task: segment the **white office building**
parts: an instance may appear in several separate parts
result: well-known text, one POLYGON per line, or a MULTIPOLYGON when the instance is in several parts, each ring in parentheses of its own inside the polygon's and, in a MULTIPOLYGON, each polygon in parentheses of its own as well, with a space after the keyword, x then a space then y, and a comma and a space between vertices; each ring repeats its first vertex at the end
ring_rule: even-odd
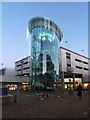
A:
POLYGON ((21 75, 19 76, 27 75, 25 76, 29 75, 29 71, 30 65, 29 60, 30 62, 30 57, 25 57, 27 58, 24 58, 15 62, 15 75, 21 75))
MULTIPOLYGON (((70 87, 74 89, 79 83, 83 85, 85 87, 87 87, 89 83, 88 79, 89 65, 89 61, 90 59, 77 53, 62 47, 60 47, 60 85, 62 89, 62 90, 67 89, 70 87)), ((30 57, 25 57, 27 58, 24 58, 15 62, 15 75, 18 76, 29 76, 30 66, 30 57)))
POLYGON ((77 87, 77 84, 82 83, 84 83, 84 86, 87 86, 89 82, 88 80, 89 66, 89 61, 90 59, 77 53, 62 47, 60 48, 61 52, 61 58, 60 65, 61 77, 61 81, 63 89, 64 89, 64 85, 66 89, 67 88, 70 86, 70 85, 74 87, 75 89, 75 84, 77 87))

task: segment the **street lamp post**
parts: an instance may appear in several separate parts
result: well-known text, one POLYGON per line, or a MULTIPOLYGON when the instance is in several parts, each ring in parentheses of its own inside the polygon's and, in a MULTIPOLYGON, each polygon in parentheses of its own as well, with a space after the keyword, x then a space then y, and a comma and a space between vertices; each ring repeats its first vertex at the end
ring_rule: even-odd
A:
POLYGON ((1 67, 3 70, 3 64, 2 62, 1 67))
POLYGON ((66 39, 65 44, 66 42, 66 46, 68 49, 68 41, 66 39))
POLYGON ((84 50, 82 48, 82 54, 84 57, 84 50))

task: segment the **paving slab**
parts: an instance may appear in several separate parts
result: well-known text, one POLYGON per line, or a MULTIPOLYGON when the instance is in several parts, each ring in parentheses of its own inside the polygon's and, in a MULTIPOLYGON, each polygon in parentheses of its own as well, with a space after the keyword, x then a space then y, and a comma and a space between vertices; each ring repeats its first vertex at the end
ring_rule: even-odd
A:
POLYGON ((13 103, 15 104, 7 105, 3 105, 2 108, 2 117, 5 118, 88 118, 88 93, 86 90, 84 93, 83 91, 82 99, 79 99, 76 92, 75 91, 73 95, 69 95, 68 93, 60 93, 54 94, 50 93, 49 96, 49 98, 44 98, 42 101, 41 98, 38 94, 36 96, 32 95, 22 94, 21 93, 19 102, 13 103))

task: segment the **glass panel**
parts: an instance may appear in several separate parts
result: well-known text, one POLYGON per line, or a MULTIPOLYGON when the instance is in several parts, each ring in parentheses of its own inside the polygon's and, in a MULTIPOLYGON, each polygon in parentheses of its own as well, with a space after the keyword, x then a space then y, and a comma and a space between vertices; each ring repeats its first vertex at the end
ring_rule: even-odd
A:
POLYGON ((60 43, 58 38, 56 34, 52 31, 43 27, 37 27, 33 29, 31 35, 32 36, 31 39, 31 59, 32 57, 31 64, 31 74, 32 78, 40 81, 50 80, 54 81, 55 79, 59 80, 59 71, 60 55, 59 51, 60 43))

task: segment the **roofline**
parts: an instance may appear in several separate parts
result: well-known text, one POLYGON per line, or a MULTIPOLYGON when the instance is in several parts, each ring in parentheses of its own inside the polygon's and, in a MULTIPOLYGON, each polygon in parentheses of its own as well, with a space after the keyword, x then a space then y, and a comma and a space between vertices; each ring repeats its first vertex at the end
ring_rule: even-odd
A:
POLYGON ((16 63, 21 61, 30 57, 31 56, 26 56, 28 57, 25 57, 15 62, 16 63))
POLYGON ((75 52, 63 47, 60 47, 60 49, 63 49, 73 53, 80 56, 90 60, 90 58, 87 57, 75 52))
MULTIPOLYGON (((80 56, 90 60, 90 58, 86 57, 87 56, 80 55, 80 54, 75 52, 63 47, 60 47, 60 49, 63 49, 73 53, 80 56)), ((29 56, 25 57, 24 58, 17 61, 15 63, 19 62, 25 59, 31 57, 29 56)))
MULTIPOLYGON (((62 32, 60 28, 57 24, 57 23, 50 19, 46 17, 41 17, 43 16, 39 17, 41 16, 36 16, 38 17, 34 17, 29 20, 28 25, 28 29, 31 34, 32 29, 36 27, 40 27, 47 26, 45 27, 49 26, 45 24, 46 25, 39 25, 41 24, 37 25, 32 25, 33 22, 38 21, 40 21, 40 19, 42 19, 41 22, 42 20, 43 24, 45 20, 52 23, 54 26, 54 28, 59 39, 61 41, 63 36, 62 32), (33 27, 32 28, 32 26, 33 26, 33 27)), ((50 27, 51 29, 51 24, 50 27)), ((38 22, 38 23, 39 23, 40 22, 38 22)), ((53 29, 52 28, 52 30, 53 30, 53 29)))
POLYGON ((37 16, 32 18, 28 21, 31 21, 32 23, 32 21, 40 18, 45 19, 50 21, 57 26, 58 30, 59 28, 61 32, 61 30, 56 22, 55 22, 49 18, 47 17, 39 16, 37 16))

